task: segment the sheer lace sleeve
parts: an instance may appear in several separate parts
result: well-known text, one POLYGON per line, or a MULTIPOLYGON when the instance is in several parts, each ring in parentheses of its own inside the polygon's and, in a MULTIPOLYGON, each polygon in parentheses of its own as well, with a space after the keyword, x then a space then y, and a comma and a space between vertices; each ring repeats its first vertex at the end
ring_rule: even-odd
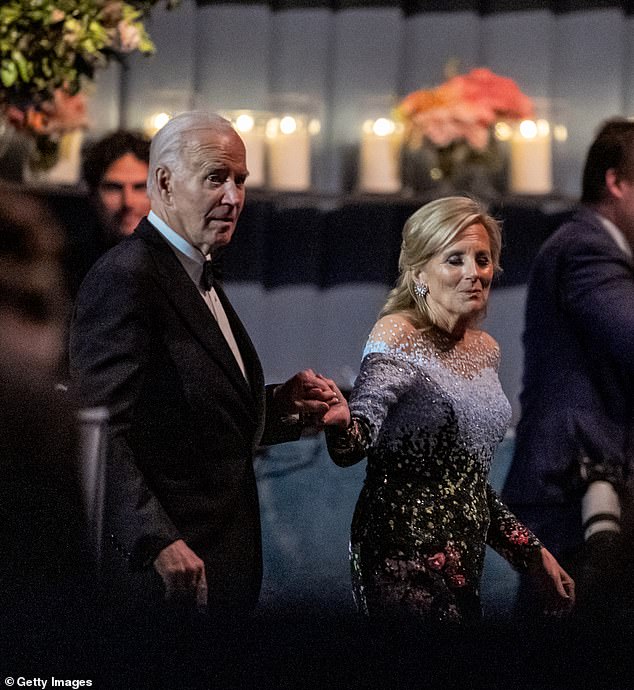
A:
POLYGON ((374 327, 365 346, 364 355, 359 374, 350 397, 351 423, 347 429, 327 428, 326 435, 329 452, 334 462, 341 466, 348 466, 358 462, 366 456, 369 449, 376 443, 383 423, 391 407, 396 404, 405 390, 412 385, 411 373, 411 365, 406 362, 403 355, 411 350, 411 337, 415 329, 407 320, 399 316, 389 316, 381 319, 374 327))
POLYGON ((486 542, 502 556, 516 569, 520 571, 525 571, 533 564, 540 561, 540 553, 542 545, 538 538, 513 515, 506 505, 502 502, 493 489, 487 484, 487 499, 489 507, 491 522, 488 530, 486 542))

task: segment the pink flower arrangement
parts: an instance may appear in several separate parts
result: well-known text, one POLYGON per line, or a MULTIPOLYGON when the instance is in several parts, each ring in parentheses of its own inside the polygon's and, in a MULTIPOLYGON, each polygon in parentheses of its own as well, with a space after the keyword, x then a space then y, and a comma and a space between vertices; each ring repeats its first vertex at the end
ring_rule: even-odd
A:
MULTIPOLYGON (((113 59, 134 51, 149 54, 154 51, 154 46, 143 24, 144 17, 159 0, 0 0, 0 125, 9 124, 36 142, 30 161, 42 167, 53 165, 62 135, 88 126, 86 99, 82 89, 94 79, 96 71, 106 66, 113 59)), ((164 0, 168 8, 174 7, 180 0, 164 0)))
POLYGON ((464 140, 473 148, 480 151, 488 147, 490 127, 501 119, 523 119, 533 116, 533 104, 531 99, 523 93, 512 79, 500 76, 485 68, 476 68, 466 74, 453 77, 436 88, 416 91, 405 97, 397 108, 397 113, 407 126, 409 142, 416 146, 426 138, 438 147, 444 147, 458 140, 464 140))
POLYGON ((5 105, 5 114, 9 122, 17 129, 29 132, 34 135, 43 135, 51 137, 55 137, 76 129, 88 127, 88 123, 86 99, 82 92, 72 95, 62 87, 54 91, 52 99, 43 102, 37 106, 31 105, 21 108, 14 105, 5 105))

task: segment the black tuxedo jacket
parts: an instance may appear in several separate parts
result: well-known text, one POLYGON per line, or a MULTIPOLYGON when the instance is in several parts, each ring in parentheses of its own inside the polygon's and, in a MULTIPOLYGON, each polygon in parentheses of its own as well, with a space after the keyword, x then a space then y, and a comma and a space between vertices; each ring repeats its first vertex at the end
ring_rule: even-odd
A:
POLYGON ((106 405, 112 414, 107 479, 107 535, 119 551, 133 581, 135 571, 148 570, 160 550, 180 537, 205 561, 210 606, 244 609, 255 605, 261 581, 261 555, 259 509, 252 460, 257 444, 297 438, 298 433, 271 419, 266 424, 266 393, 260 364, 251 340, 221 289, 219 294, 245 364, 248 380, 244 377, 212 314, 171 248, 146 218, 142 220, 135 233, 101 257, 84 280, 76 301, 70 336, 70 372, 85 405, 106 405))
POLYGON ((582 543, 580 499, 586 488, 584 476, 610 480, 622 489, 632 478, 634 455, 634 264, 614 242, 593 212, 583 208, 544 244, 533 266, 528 290, 524 339, 525 354, 521 418, 517 429, 514 456, 502 497, 544 540, 549 548, 559 551, 582 543), (582 470, 581 463, 585 455, 590 464, 582 470))

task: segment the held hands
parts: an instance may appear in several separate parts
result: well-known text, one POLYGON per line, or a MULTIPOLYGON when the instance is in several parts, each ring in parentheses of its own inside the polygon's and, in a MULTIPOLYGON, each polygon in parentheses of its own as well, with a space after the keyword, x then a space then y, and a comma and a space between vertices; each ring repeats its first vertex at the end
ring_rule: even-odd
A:
POLYGON ((532 566, 528 573, 536 579, 544 614, 545 616, 561 617, 568 614, 573 608, 575 601, 575 584, 571 577, 567 574, 548 550, 542 547, 540 554, 541 560, 532 566))
POLYGON ((204 611, 207 606, 207 586, 204 563, 187 545, 184 540, 180 539, 166 546, 158 555, 154 561, 154 567, 164 582, 166 590, 165 595, 166 600, 181 606, 195 608, 204 611))
POLYGON ((276 389, 274 396, 275 403, 281 415, 289 415, 299 413, 305 419, 307 418, 319 424, 324 416, 330 409, 333 404, 337 404, 343 397, 339 392, 331 387, 326 379, 316 373, 311 369, 307 369, 296 374, 290 379, 276 389))
POLYGON ((349 408, 345 398, 333 380, 319 375, 317 376, 328 385, 335 395, 334 400, 330 403, 328 411, 324 415, 321 420, 321 424, 325 426, 338 426, 345 429, 349 426, 351 418, 349 408))

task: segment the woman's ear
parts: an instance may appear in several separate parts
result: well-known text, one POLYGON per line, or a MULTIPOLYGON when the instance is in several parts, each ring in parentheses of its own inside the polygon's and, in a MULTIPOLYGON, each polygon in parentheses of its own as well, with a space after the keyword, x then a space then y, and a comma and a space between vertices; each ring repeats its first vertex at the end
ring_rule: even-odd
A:
POLYGON ((420 268, 417 272, 414 273, 414 281, 420 284, 427 284, 427 277, 424 268, 420 268))

